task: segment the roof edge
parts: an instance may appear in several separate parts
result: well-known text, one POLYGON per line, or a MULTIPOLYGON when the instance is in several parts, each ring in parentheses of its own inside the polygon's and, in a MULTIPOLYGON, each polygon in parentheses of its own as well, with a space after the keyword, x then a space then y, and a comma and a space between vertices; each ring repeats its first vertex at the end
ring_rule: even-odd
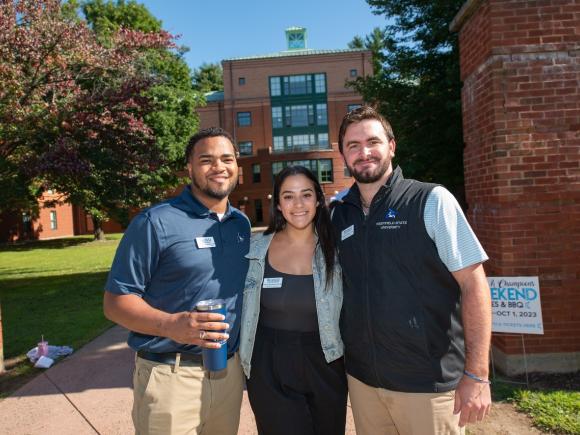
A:
POLYGON ((262 55, 248 56, 223 59, 222 62, 240 61, 264 59, 289 57, 300 56, 317 55, 332 54, 349 53, 366 52, 371 50, 364 48, 358 48, 354 49, 332 49, 322 50, 312 49, 290 50, 285 50, 273 53, 270 53, 262 55))

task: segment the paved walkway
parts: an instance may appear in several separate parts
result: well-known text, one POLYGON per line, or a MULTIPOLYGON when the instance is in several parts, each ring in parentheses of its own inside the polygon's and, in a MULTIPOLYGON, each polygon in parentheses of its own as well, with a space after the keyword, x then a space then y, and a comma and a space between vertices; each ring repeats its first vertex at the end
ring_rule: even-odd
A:
MULTIPOLYGON (((130 413, 132 402, 131 378, 134 354, 126 345, 127 331, 120 327, 114 327, 75 353, 44 372, 9 397, 0 402, 0 434, 20 435, 37 434, 49 435, 120 434, 134 434, 130 413)), ((255 422, 245 392, 238 435, 256 435, 255 422)), ((347 434, 355 434, 350 407, 347 422, 347 434)))

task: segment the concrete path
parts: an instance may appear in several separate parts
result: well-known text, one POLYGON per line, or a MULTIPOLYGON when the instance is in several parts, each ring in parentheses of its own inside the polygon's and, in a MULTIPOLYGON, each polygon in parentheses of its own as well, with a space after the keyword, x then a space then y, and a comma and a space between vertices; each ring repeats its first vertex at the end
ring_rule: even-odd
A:
MULTIPOLYGON (((49 435, 128 434, 134 433, 130 415, 132 403, 131 378, 134 358, 134 353, 126 345, 127 331, 120 327, 114 327, 75 353, 44 372, 9 397, 0 402, 0 434, 20 435, 37 434, 49 435)), ((254 418, 248 402, 245 391, 238 435, 257 435, 254 418)), ((347 435, 355 434, 349 406, 347 422, 347 435)))

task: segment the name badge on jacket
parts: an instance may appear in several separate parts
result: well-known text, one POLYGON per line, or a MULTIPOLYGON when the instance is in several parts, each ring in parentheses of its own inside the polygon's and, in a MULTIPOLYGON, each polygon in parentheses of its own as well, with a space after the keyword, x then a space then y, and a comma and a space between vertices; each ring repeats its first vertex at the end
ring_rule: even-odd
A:
POLYGON ((352 225, 348 227, 341 232, 341 241, 343 241, 348 238, 354 235, 354 225, 352 225))

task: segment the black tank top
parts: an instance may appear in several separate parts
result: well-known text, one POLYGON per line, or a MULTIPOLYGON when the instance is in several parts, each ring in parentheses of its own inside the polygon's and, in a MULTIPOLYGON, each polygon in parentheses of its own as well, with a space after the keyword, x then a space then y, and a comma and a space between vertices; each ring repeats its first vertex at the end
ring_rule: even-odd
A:
POLYGON ((277 271, 269 264, 268 255, 266 255, 264 278, 262 285, 259 325, 269 328, 300 332, 318 332, 318 324, 314 288, 313 275, 296 275, 288 274, 277 271))

